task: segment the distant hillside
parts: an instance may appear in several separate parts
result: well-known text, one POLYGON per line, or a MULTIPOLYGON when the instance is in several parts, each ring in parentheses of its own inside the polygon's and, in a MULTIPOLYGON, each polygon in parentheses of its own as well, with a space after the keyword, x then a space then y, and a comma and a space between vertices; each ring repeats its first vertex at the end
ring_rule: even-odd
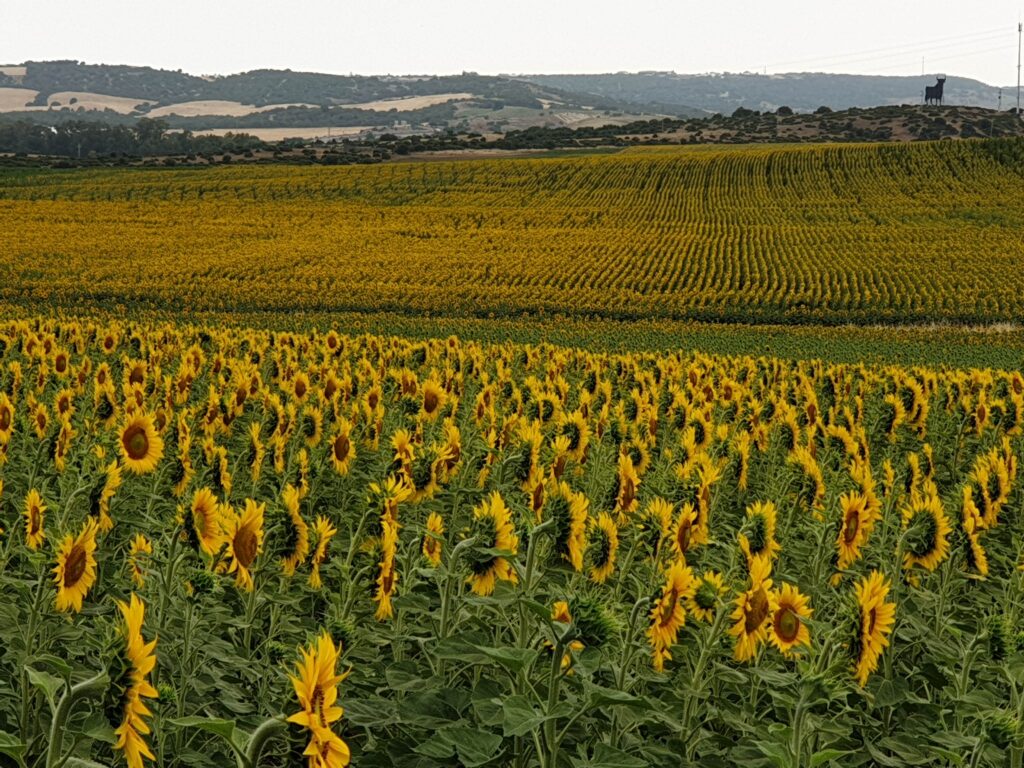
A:
POLYGON ((86 64, 74 61, 52 61, 0 67, 0 113, 15 114, 50 125, 74 118, 101 119, 114 124, 144 116, 167 118, 173 126, 194 129, 269 128, 323 126, 383 127, 399 122, 446 128, 471 128, 488 131, 542 125, 592 124, 591 118, 600 113, 632 119, 645 115, 687 116, 701 113, 680 105, 654 107, 591 94, 575 94, 562 89, 514 79, 468 73, 452 76, 347 76, 285 70, 259 70, 226 76, 208 77, 146 67, 86 64))
MULTIPOLYGON (((668 105, 685 105, 714 113, 731 114, 738 106, 756 110, 775 110, 782 105, 798 111, 810 112, 820 106, 838 109, 921 103, 925 86, 935 84, 935 75, 901 77, 810 73, 797 73, 777 75, 741 74, 719 74, 687 75, 668 72, 582 75, 520 75, 520 79, 548 87, 566 89, 630 103, 658 103, 668 105)), ((947 104, 996 108, 998 103, 998 88, 972 79, 949 76, 945 85, 945 100, 947 104)), ((1011 94, 1004 88, 1003 107, 1009 107, 1011 94)))

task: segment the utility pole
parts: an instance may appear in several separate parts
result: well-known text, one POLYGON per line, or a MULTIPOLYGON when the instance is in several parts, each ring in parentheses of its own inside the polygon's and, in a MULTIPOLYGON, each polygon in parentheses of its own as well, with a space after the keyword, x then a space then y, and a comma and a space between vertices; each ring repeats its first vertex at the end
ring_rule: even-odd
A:
POLYGON ((1022 30, 1024 30, 1024 23, 1020 22, 1018 24, 1018 45, 1017 86, 1017 102, 1016 107, 1018 120, 1021 116, 1020 107, 1021 72, 1021 46, 1022 30))

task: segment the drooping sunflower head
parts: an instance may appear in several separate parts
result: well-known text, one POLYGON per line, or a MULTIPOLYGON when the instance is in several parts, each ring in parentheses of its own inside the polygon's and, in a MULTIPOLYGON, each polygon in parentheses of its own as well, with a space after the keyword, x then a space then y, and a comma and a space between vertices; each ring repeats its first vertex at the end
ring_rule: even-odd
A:
POLYGON ((313 536, 314 534, 315 546, 310 560, 311 568, 308 584, 314 589, 320 589, 322 585, 321 568, 328 560, 330 552, 329 546, 331 539, 336 535, 337 530, 326 516, 319 515, 315 522, 313 536))
POLYGON ((277 548, 282 570, 285 576, 292 576, 299 565, 304 562, 309 552, 309 533, 308 526, 300 511, 300 493, 293 485, 287 484, 282 494, 282 501, 284 513, 281 517, 280 543, 277 548))
POLYGON ((119 446, 125 466, 131 473, 146 474, 154 471, 163 454, 163 440, 157 432, 150 416, 140 413, 136 413, 128 416, 120 431, 119 446))
POLYGON ((590 566, 589 574, 591 579, 598 583, 604 583, 614 571, 619 543, 618 528, 610 515, 603 511, 595 518, 590 518, 590 527, 589 542, 586 554, 586 559, 590 566))
POLYGON ((573 491, 566 482, 552 483, 544 510, 545 515, 555 521, 554 538, 557 552, 561 557, 570 562, 575 570, 582 571, 587 526, 589 501, 584 494, 573 491))
POLYGON ((748 506, 745 521, 739 536, 740 545, 749 564, 756 558, 764 556, 772 560, 776 557, 781 548, 775 537, 777 514, 777 509, 772 501, 766 502, 755 502, 748 506))
POLYGON ((123 753, 126 763, 133 768, 141 768, 144 758, 156 760, 144 737, 151 732, 146 720, 152 715, 142 699, 158 697, 158 692, 150 683, 149 676, 156 664, 155 648, 157 643, 155 639, 147 643, 142 634, 145 605, 133 592, 128 603, 117 601, 122 618, 118 631, 119 638, 108 671, 112 681, 104 698, 104 710, 108 720, 115 729, 114 749, 123 753))
POLYGON ((692 503, 686 501, 681 507, 673 528, 672 549, 676 556, 685 558, 693 543, 694 528, 698 514, 692 503))
POLYGON ((855 674, 859 684, 863 687, 871 673, 877 668, 879 659, 884 649, 889 643, 888 636, 892 631, 895 620, 895 604, 886 601, 891 585, 879 571, 873 571, 856 585, 855 592, 860 615, 857 630, 851 645, 854 660, 855 674))
POLYGON ((425 532, 422 543, 422 554, 429 564, 434 567, 440 565, 443 547, 444 524, 441 516, 436 512, 431 512, 427 519, 425 532))
POLYGON ((697 579, 691 594, 687 600, 687 610, 699 621, 711 622, 714 618, 720 602, 726 591, 722 576, 716 571, 707 571, 697 579))
POLYGON ((195 492, 189 510, 189 519, 183 522, 187 523, 185 533, 188 540, 210 557, 216 555, 225 541, 222 520, 223 512, 222 507, 210 489, 204 487, 195 492))
POLYGON ((929 571, 934 571, 949 554, 949 536, 951 528, 938 496, 929 495, 915 498, 902 510, 905 547, 903 565, 907 570, 918 564, 929 571))
POLYGON ((494 554, 494 550, 506 552, 511 556, 517 553, 518 541, 509 511, 499 493, 496 491, 475 508, 470 534, 476 538, 476 542, 469 552, 468 557, 471 574, 468 579, 474 592, 485 597, 493 592, 497 580, 505 580, 514 582, 516 578, 514 569, 506 556, 494 554))

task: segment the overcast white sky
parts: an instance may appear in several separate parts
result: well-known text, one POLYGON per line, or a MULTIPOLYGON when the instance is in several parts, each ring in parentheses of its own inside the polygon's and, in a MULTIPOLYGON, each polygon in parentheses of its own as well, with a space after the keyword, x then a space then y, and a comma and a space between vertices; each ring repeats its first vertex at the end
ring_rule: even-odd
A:
POLYGON ((225 74, 264 67, 357 74, 454 73, 469 70, 484 74, 594 72, 655 69, 685 73, 731 71, 822 71, 876 74, 921 74, 923 55, 925 71, 970 76, 998 86, 1016 83, 1017 26, 1024 0, 937 0, 927 3, 902 0, 764 0, 760 2, 709 0, 517 0, 393 0, 386 2, 339 0, 300 0, 270 3, 254 0, 25 0, 5 3, 0 16, 0 63, 53 59, 154 66, 200 74, 225 74))

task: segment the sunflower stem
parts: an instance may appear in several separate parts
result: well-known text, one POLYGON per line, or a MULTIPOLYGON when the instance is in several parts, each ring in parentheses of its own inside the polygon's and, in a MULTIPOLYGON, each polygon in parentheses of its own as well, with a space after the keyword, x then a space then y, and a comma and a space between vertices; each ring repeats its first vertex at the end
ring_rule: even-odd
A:
MULTIPOLYGON (((458 543, 453 549, 449 559, 444 592, 441 607, 438 642, 442 642, 448 638, 448 626, 450 619, 450 606, 454 584, 458 581, 456 569, 456 565, 460 555, 476 543, 478 537, 472 536, 458 543)), ((445 659, 439 660, 438 673, 443 681, 445 672, 445 659)))
MULTIPOLYGON (((44 592, 44 580, 45 572, 41 570, 34 597, 29 622, 28 633, 26 637, 25 647, 27 651, 35 646, 35 635, 38 623, 42 596, 44 592)), ((30 742, 29 728, 31 724, 29 718, 30 701, 33 693, 29 686, 29 680, 27 670, 23 664, 21 672, 22 705, 20 722, 22 737, 26 742, 30 742)))
POLYGON ((557 638, 551 659, 546 713, 548 717, 543 726, 548 753, 545 765, 549 768, 554 768, 557 764, 558 742, 555 729, 555 720, 551 715, 557 703, 561 679, 561 662, 563 657, 565 645, 565 635, 557 638))
POLYGON ((280 716, 266 719, 249 737, 244 754, 243 768, 257 768, 260 757, 266 743, 287 725, 286 721, 280 716))
POLYGON ((45 763, 46 768, 56 768, 60 761, 63 745, 66 722, 73 706, 77 700, 91 694, 104 691, 109 684, 109 679, 105 670, 93 677, 72 687, 64 693, 57 706, 52 719, 45 763))

